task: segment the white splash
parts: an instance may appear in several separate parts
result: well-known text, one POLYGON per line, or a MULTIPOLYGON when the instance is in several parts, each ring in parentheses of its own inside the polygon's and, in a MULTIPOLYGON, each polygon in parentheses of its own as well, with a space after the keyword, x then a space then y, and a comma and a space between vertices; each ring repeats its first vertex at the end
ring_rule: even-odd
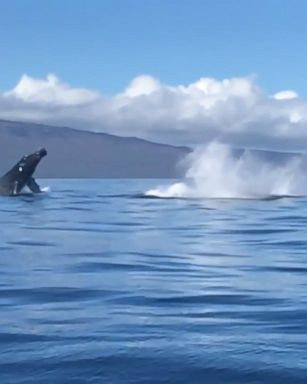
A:
POLYGON ((291 159, 286 163, 277 165, 260 159, 249 151, 245 151, 241 156, 235 156, 228 145, 214 142, 205 147, 196 149, 193 153, 188 156, 186 160, 187 169, 185 181, 175 183, 169 186, 160 187, 147 191, 144 195, 165 198, 175 197, 188 198, 258 198, 267 197, 273 195, 302 195, 307 193, 307 181, 302 166, 302 160, 298 157, 291 159))
POLYGON ((41 188, 41 191, 44 193, 49 193, 51 190, 52 189, 48 186, 41 188))

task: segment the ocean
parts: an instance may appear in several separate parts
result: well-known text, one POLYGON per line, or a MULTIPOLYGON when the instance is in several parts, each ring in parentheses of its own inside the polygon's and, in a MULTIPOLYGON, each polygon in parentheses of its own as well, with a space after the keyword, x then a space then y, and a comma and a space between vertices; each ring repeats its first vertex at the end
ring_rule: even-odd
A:
POLYGON ((156 383, 263 384, 302 384, 307 382, 307 197, 261 198, 159 198, 152 193, 144 196, 145 191, 155 191, 158 186, 172 181, 150 180, 90 180, 44 180, 51 190, 41 195, 23 195, 11 198, 2 196, 0 204, 0 308, 0 384, 73 383, 152 384, 156 383))

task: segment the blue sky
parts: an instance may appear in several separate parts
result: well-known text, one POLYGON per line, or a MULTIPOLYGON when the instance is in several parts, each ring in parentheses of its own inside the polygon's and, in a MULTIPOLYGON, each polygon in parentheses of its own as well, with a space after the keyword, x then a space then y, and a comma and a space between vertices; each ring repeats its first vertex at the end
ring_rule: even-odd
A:
POLYGON ((307 103, 306 72, 307 0, 82 0, 2 0, 0 6, 0 119, 34 122, 105 132, 122 136, 135 136, 150 140, 175 144, 193 145, 217 140, 235 145, 263 148, 294 149, 307 149, 307 103))
POLYGON ((188 84, 204 76, 220 79, 238 76, 256 75, 258 84, 270 94, 283 89, 292 89, 306 96, 306 71, 307 1, 300 0, 103 0, 4 0, 0 2, 0 90, 12 89, 24 72, 34 77, 44 77, 49 73, 54 73, 66 82, 75 86, 96 89, 105 94, 113 95, 128 85, 132 78, 141 74, 149 74, 168 84, 188 84))

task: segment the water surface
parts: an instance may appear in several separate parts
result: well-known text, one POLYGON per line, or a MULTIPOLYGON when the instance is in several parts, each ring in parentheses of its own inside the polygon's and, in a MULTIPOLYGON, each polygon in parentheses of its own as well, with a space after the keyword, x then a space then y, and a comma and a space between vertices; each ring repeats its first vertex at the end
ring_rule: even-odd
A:
POLYGON ((307 271, 306 254, 307 198, 288 198, 275 200, 179 199, 142 199, 139 194, 159 184, 154 180, 53 180, 48 182, 52 192, 39 196, 21 196, 14 198, 2 198, 0 204, 0 307, 0 382, 13 384, 38 383, 188 383, 246 384, 307 383, 307 271))

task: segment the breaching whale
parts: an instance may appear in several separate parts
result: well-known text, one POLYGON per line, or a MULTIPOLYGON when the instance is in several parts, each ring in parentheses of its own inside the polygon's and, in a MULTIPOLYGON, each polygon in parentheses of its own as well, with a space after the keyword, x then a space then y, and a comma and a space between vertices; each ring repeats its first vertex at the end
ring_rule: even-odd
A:
POLYGON ((33 174, 37 166, 42 158, 48 154, 45 148, 43 148, 31 154, 23 156, 21 160, 11 169, 3 176, 0 179, 0 195, 7 195, 11 196, 19 194, 26 185, 33 193, 40 193, 41 189, 33 177, 33 174))

